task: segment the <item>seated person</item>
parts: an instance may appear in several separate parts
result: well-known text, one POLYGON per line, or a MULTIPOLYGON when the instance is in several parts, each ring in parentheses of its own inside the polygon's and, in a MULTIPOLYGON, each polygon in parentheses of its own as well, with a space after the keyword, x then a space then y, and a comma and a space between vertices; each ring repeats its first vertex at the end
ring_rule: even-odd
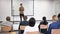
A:
POLYGON ((2 25, 7 26, 11 26, 12 28, 13 24, 14 23, 10 22, 10 17, 8 15, 6 18, 6 21, 4 21, 3 20, 2 25))
POLYGON ((48 23, 45 16, 44 18, 43 16, 43 21, 40 22, 39 27, 39 31, 42 33, 47 34, 47 29, 42 29, 41 30, 40 25, 48 25, 48 23))
POLYGON ((6 21, 4 21, 0 24, 2 24, 2 26, 7 26, 11 27, 11 30, 13 28, 13 24, 14 23, 10 22, 10 17, 8 15, 6 18, 6 21))
POLYGON ((59 18, 55 15, 53 15, 52 18, 53 22, 56 22, 58 19, 59 18))
POLYGON ((20 25, 25 25, 23 26, 29 25, 29 22, 27 20, 27 16, 25 16, 23 17, 24 21, 22 21, 21 20, 20 25))
POLYGON ((25 33, 30 32, 39 31, 37 26, 36 28, 35 25, 36 22, 34 18, 30 18, 29 22, 29 26, 26 26, 23 34, 27 34, 25 33))
POLYGON ((50 23, 48 30, 48 34, 51 34, 51 30, 54 29, 59 29, 60 27, 60 12, 58 15, 58 20, 57 21, 52 23, 51 25, 50 23))
MULTIPOLYGON (((27 20, 27 16, 25 16, 23 17, 24 21, 21 21, 19 25, 20 26, 21 25, 25 26, 29 25, 29 22, 27 20)), ((19 33, 20 34, 21 31, 21 34, 23 34, 24 30, 20 30, 19 33)), ((20 29, 20 28, 19 27, 19 29, 20 29)))

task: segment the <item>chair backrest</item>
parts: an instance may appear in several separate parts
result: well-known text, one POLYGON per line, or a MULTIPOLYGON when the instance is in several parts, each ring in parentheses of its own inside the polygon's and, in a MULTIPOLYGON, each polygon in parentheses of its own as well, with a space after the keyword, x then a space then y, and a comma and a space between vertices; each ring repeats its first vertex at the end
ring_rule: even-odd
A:
POLYGON ((12 27, 11 29, 11 26, 3 26, 1 27, 2 31, 11 31, 12 27))
POLYGON ((17 34, 17 32, 12 32, 9 34, 17 34))
POLYGON ((47 29, 48 27, 48 25, 40 25, 40 29, 47 29))
POLYGON ((26 26, 21 25, 20 28, 20 30, 25 30, 25 28, 26 26))
POLYGON ((2 32, 4 33, 0 33, 1 34, 17 34, 17 32, 2 32))
POLYGON ((33 32, 26 32, 26 34, 39 34, 39 32, 37 31, 33 32))
POLYGON ((52 29, 51 34, 60 34, 60 29, 52 29))

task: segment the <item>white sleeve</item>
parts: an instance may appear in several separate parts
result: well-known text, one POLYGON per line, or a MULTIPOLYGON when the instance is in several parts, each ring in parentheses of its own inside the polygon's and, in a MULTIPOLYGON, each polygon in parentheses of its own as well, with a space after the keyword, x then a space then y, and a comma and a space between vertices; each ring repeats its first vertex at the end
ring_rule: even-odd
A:
POLYGON ((1 25, 6 25, 6 23, 4 22, 2 22, 1 25))
POLYGON ((6 26, 11 26, 14 25, 10 22, 2 22, 1 25, 6 26))

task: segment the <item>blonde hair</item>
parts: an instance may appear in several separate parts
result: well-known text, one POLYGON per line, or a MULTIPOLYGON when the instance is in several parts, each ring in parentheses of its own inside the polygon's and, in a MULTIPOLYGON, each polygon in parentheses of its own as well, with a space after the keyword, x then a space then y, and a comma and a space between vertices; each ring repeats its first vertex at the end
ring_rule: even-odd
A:
POLYGON ((53 15, 52 18, 52 20, 56 21, 58 18, 56 15, 53 15))

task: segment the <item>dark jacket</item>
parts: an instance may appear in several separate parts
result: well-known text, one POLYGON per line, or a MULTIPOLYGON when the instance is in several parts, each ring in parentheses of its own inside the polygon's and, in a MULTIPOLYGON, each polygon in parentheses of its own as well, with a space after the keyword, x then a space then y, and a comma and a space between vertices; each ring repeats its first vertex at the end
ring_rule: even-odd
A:
MULTIPOLYGON (((29 22, 27 21, 21 21, 19 25, 19 29, 20 29, 20 25, 27 26, 29 25, 29 22)), ((19 34, 23 34, 24 30, 19 30, 19 34)))
POLYGON ((49 23, 46 21, 41 21, 39 25, 39 30, 42 34, 43 33, 47 32, 47 29, 40 29, 40 25, 43 25, 41 24, 46 25, 49 23))
POLYGON ((22 21, 21 20, 20 25, 25 25, 23 26, 29 25, 29 22, 27 21, 22 21))

